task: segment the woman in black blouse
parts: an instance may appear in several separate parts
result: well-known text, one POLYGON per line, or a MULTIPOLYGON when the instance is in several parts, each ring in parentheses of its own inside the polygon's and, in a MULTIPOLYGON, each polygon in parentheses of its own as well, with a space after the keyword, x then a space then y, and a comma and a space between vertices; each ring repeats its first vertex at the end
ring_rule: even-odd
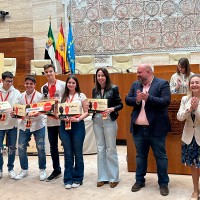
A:
POLYGON ((103 112, 107 115, 106 119, 99 113, 94 114, 93 119, 93 125, 97 146, 97 151, 98 173, 98 178, 97 187, 101 187, 106 183, 110 183, 110 187, 113 188, 117 186, 119 182, 119 173, 118 158, 116 146, 117 124, 116 120, 118 116, 118 111, 122 109, 123 105, 121 99, 119 95, 118 86, 112 84, 109 74, 106 68, 98 68, 96 72, 96 85, 92 92, 92 97, 98 99, 108 99, 108 108, 103 112))

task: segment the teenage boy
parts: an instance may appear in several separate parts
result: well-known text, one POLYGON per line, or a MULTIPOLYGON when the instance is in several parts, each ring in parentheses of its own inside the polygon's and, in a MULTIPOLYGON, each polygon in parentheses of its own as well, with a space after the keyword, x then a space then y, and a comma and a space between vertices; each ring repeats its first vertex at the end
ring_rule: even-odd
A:
MULTIPOLYGON (((11 179, 14 179, 16 175, 15 171, 13 170, 14 166, 15 156, 16 150, 17 130, 17 126, 18 122, 17 119, 13 119, 10 114, 11 110, 9 111, 1 114, 0 123, 0 179, 2 178, 3 174, 3 154, 2 156, 3 150, 3 143, 5 135, 6 134, 7 135, 8 153, 8 165, 7 163, 8 170, 8 174, 11 179)), ((2 73, 2 85, 0 85, 0 102, 8 101, 11 106, 13 106, 13 104, 18 103, 18 99, 20 95, 20 94, 19 90, 15 89, 13 85, 13 75, 10 71, 6 71, 2 73)))
MULTIPOLYGON (((50 150, 53 166, 53 171, 49 177, 45 180, 48 182, 52 181, 61 176, 61 170, 59 157, 58 146, 58 138, 59 134, 60 120, 55 118, 49 117, 48 115, 47 120, 48 138, 50 145, 50 150)), ((44 66, 44 73, 47 79, 47 83, 41 87, 41 93, 45 93, 43 92, 47 90, 42 87, 48 87, 48 93, 47 97, 48 99, 52 99, 60 97, 61 98, 64 92, 65 88, 65 82, 60 80, 56 79, 55 74, 55 66, 52 64, 48 64, 44 66)), ((46 96, 46 94, 42 94, 45 96, 46 96)))
MULTIPOLYGON (((21 172, 14 179, 19 180, 27 176, 28 176, 28 162, 27 149, 28 143, 30 140, 33 133, 34 137, 38 154, 38 162, 40 171, 39 173, 39 177, 40 181, 42 181, 46 180, 46 163, 45 142, 45 126, 44 115, 40 114, 37 112, 29 112, 25 118, 23 118, 19 125, 19 131, 18 148, 21 170, 21 172)), ((34 77, 29 75, 25 78, 25 82, 24 84, 26 91, 21 94, 19 100, 19 104, 27 105, 39 102, 42 98, 42 94, 35 90, 36 82, 35 78, 34 77)))

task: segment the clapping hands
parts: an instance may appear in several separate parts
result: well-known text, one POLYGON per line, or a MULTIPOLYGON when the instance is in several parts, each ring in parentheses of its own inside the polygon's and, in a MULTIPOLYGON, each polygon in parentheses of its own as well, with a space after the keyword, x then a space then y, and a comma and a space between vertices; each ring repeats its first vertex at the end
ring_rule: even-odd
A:
POLYGON ((191 101, 190 112, 195 111, 196 110, 198 106, 199 100, 197 97, 192 97, 191 101))
POLYGON ((143 100, 147 101, 146 100, 148 99, 149 93, 147 92, 142 92, 139 90, 137 90, 136 101, 139 102, 143 100))

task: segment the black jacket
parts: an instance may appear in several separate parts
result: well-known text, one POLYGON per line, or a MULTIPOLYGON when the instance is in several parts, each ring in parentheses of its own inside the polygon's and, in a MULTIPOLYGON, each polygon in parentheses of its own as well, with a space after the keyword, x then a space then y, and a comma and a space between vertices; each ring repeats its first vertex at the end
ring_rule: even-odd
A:
POLYGON ((92 93, 92 98, 99 99, 108 99, 108 108, 110 107, 114 107, 114 112, 111 112, 110 115, 112 121, 116 120, 118 116, 118 111, 122 109, 123 108, 123 104, 120 97, 118 87, 119 86, 113 85, 112 86, 109 90, 104 91, 104 95, 102 97, 101 92, 102 91, 97 91, 96 88, 93 88, 92 93))

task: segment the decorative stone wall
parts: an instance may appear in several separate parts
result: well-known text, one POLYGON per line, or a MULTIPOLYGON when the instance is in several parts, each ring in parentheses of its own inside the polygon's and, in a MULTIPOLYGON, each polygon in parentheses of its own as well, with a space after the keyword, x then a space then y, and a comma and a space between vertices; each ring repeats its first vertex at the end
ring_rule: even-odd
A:
POLYGON ((90 54, 94 55, 105 54, 120 54, 158 52, 181 51, 199 51, 200 47, 200 18, 199 14, 200 10, 200 0, 71 0, 71 3, 68 8, 68 13, 71 13, 71 17, 73 24, 76 51, 76 55, 86 55, 90 54))
MULTIPOLYGON (((0 0, 0 9, 9 12, 9 16, 6 17, 5 21, 0 21, 0 38, 25 37, 32 37, 34 40, 34 59, 43 59, 45 46, 49 24, 49 16, 51 16, 52 28, 56 41, 59 30, 61 18, 66 18, 71 12, 71 18, 73 29, 73 33, 75 41, 76 55, 95 55, 96 58, 99 55, 130 54, 141 53, 152 53, 180 51, 200 51, 200 18, 199 14, 200 8, 200 0, 28 0, 0 0), (66 12, 64 3, 69 4, 66 12)), ((64 25, 65 35, 67 34, 67 26, 64 25)))

